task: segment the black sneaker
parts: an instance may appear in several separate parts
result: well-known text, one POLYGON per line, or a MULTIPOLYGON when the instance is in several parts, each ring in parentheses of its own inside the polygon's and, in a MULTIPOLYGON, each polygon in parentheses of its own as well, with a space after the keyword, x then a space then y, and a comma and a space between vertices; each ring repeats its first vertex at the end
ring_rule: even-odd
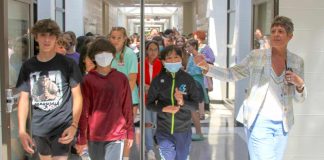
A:
POLYGON ((140 127, 140 121, 136 121, 138 122, 133 123, 135 127, 140 127))

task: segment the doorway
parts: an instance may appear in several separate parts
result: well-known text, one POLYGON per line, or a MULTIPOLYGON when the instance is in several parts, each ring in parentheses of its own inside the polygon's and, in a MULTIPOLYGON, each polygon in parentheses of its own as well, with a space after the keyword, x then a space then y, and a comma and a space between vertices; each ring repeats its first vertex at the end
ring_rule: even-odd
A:
POLYGON ((25 60, 29 58, 32 52, 30 30, 33 20, 33 0, 3 0, 0 4, 1 10, 4 10, 0 15, 0 36, 2 41, 8 43, 2 43, 0 47, 1 51, 0 60, 1 61, 0 66, 1 77, 0 81, 1 117, 1 130, 0 130, 2 146, 1 151, 2 159, 12 160, 21 159, 26 159, 25 153, 19 141, 17 111, 17 100, 19 96, 16 91, 15 86, 21 66, 25 60))

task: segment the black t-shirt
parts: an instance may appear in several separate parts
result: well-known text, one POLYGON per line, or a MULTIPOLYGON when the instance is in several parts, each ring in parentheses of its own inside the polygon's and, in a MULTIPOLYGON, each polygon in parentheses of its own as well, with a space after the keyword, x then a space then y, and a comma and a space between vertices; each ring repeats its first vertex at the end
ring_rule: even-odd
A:
POLYGON ((32 110, 32 131, 34 135, 41 136, 50 136, 59 134, 71 124, 72 118, 72 100, 71 89, 81 82, 82 78, 80 71, 76 63, 71 59, 57 53, 52 59, 46 62, 42 62, 37 60, 36 56, 25 62, 21 68, 16 87, 20 91, 29 92, 31 98, 32 110))

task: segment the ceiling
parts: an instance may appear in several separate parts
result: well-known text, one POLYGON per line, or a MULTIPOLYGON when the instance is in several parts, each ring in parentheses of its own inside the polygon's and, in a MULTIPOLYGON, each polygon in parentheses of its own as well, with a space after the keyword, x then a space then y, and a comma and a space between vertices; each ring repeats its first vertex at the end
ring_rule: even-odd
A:
MULTIPOLYGON (((165 16, 169 16, 175 13, 177 9, 177 7, 145 7, 145 12, 144 10, 145 15, 150 15, 165 16)), ((120 11, 122 11, 125 15, 129 17, 134 16, 139 16, 140 14, 140 7, 119 7, 120 11)))
MULTIPOLYGON (((195 0, 144 0, 145 5, 163 6, 178 6, 182 4, 184 2, 191 2, 195 0)), ((108 0, 108 2, 116 6, 121 7, 123 6, 134 7, 134 5, 138 5, 140 4, 140 0, 108 0)))
MULTIPOLYGON (((171 16, 177 12, 178 8, 176 7, 145 7, 145 12, 144 10, 145 16, 145 23, 147 26, 158 25, 162 25, 166 23, 169 23, 171 16)), ((140 23, 140 7, 119 7, 119 9, 125 16, 126 14, 129 23, 140 23)))
MULTIPOLYGON (((183 3, 196 1, 198 0, 144 0, 145 6, 145 26, 148 27, 155 27, 159 28, 163 30, 165 25, 170 23, 170 20, 172 16, 178 12, 178 8, 183 6, 183 3)), ((140 0, 104 0, 107 2, 115 7, 117 7, 126 17, 127 15, 128 23, 131 24, 136 28, 140 23, 140 0)), ((133 32, 138 32, 134 30, 133 32)))

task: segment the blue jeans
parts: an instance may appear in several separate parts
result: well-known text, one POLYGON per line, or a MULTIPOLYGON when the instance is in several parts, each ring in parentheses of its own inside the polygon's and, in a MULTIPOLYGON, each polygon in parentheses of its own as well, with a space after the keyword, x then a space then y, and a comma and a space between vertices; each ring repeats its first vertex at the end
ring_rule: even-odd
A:
POLYGON ((147 152, 149 150, 153 150, 154 146, 154 142, 153 137, 155 133, 156 123, 156 112, 150 111, 146 108, 145 109, 145 123, 149 123, 153 125, 151 126, 155 128, 145 128, 145 144, 147 152))
POLYGON ((287 143, 288 137, 288 133, 284 131, 282 121, 275 121, 266 119, 260 116, 258 116, 255 121, 251 128, 247 130, 248 142, 248 147, 250 158, 250 160, 282 160, 287 143))
POLYGON ((192 136, 191 130, 187 131, 188 132, 175 133, 172 135, 168 132, 158 132, 157 131, 156 136, 159 146, 160 155, 162 160, 187 160, 189 159, 189 155, 191 143, 191 134, 192 136))

